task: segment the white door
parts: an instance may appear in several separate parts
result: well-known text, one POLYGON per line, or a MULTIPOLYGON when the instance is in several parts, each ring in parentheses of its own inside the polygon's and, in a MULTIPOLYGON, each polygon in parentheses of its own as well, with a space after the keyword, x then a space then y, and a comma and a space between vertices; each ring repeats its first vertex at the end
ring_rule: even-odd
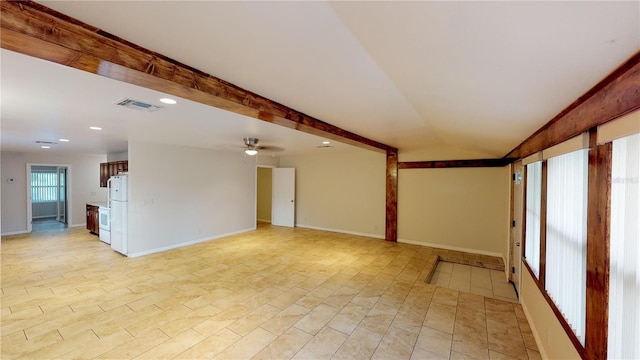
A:
POLYGON ((295 223, 295 168, 273 168, 272 173, 272 225, 294 227, 295 223))
POLYGON ((520 291, 519 287, 521 271, 522 243, 523 208, 524 186, 523 182, 524 176, 522 162, 518 160, 513 167, 514 171, 513 188, 513 223, 511 240, 512 238, 512 275, 511 279, 515 286, 518 295, 520 291))

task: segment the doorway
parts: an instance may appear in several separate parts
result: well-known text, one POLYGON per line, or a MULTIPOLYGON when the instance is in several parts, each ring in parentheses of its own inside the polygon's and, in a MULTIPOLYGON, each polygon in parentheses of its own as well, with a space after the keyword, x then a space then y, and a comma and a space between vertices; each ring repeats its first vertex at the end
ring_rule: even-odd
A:
POLYGON ((69 223, 70 208, 69 195, 69 165, 27 164, 27 203, 27 231, 32 232, 59 230, 68 227, 69 223))
POLYGON ((295 227, 295 168, 278 168, 267 166, 258 166, 256 174, 256 214, 257 226, 261 223, 267 223, 278 226, 295 227))
POLYGON ((257 189, 256 194, 256 218, 258 223, 271 223, 272 207, 272 167, 259 167, 257 169, 257 180, 256 184, 257 189))

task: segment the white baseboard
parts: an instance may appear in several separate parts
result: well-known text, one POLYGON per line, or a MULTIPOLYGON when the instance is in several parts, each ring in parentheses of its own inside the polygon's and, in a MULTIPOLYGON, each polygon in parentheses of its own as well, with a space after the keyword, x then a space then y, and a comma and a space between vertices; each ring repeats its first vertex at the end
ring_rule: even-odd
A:
MULTIPOLYGON (((535 340, 542 359, 549 359, 544 348, 545 347, 540 346, 542 343, 539 332, 535 326, 533 326, 534 322, 532 321, 532 317, 529 312, 525 304, 525 302, 520 301, 520 303, 523 309, 523 311, 532 331, 535 340)), ((522 270, 526 271, 526 269, 522 270)))
POLYGON ((1 233, 0 236, 5 236, 16 235, 30 233, 26 230, 22 230, 18 231, 10 232, 1 233))
POLYGON ((250 228, 228 233, 194 240, 162 247, 143 251, 134 253, 127 254, 128 257, 133 258, 142 256, 174 249, 192 245, 204 242, 216 240, 229 236, 251 231, 256 230, 254 226, 253 228, 250 228))
POLYGON ((359 236, 375 238, 380 239, 385 239, 384 235, 380 235, 367 233, 356 232, 338 229, 333 229, 314 226, 302 224, 296 224, 296 227, 305 228, 316 230, 324 231, 341 233, 359 236))
POLYGON ((86 223, 83 223, 79 224, 72 224, 68 226, 70 227, 86 227, 86 223))
POLYGON ((41 219, 48 218, 55 219, 56 217, 55 213, 54 215, 48 215, 36 216, 32 216, 32 219, 41 219))
POLYGON ((412 240, 402 239, 396 240, 400 243, 405 243, 415 245, 430 247, 443 249, 471 253, 483 255, 493 256, 503 258, 504 262, 503 254, 495 252, 486 251, 482 250, 467 248, 452 246, 440 244, 424 242, 412 240))

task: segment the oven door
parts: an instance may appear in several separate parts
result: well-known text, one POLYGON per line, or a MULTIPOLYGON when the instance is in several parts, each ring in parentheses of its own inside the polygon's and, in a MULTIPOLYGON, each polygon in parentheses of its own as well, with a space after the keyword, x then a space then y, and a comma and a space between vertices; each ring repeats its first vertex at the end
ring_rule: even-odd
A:
POLYGON ((99 235, 99 239, 107 244, 111 243, 110 220, 110 208, 106 207, 99 207, 99 230, 100 228, 99 235))

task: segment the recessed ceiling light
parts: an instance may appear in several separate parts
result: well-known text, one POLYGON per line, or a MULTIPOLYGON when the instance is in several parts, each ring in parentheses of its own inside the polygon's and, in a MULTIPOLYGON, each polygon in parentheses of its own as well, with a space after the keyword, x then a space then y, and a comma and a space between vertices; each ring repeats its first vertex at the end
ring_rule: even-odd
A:
POLYGON ((167 104, 171 104, 172 105, 177 103, 177 101, 173 99, 167 98, 162 98, 161 97, 160 102, 167 104))
POLYGON ((50 147, 51 146, 43 145, 40 147, 43 149, 49 149, 50 147))
POLYGON ((92 126, 88 128, 91 128, 89 129, 96 130, 102 130, 102 128, 100 127, 92 126))
POLYGON ((58 140, 61 142, 68 142, 71 140, 62 138, 58 140))
POLYGON ((331 144, 330 143, 330 141, 323 141, 322 144, 327 145, 331 144))

